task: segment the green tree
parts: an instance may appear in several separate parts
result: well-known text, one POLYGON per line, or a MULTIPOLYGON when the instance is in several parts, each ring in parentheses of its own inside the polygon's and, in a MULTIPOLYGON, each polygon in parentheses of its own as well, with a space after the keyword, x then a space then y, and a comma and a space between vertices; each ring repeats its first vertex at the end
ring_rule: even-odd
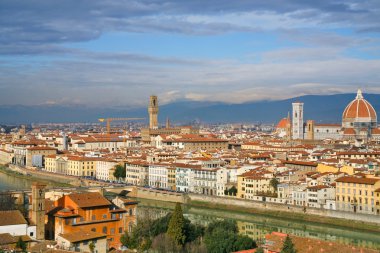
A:
POLYGON ((175 207, 175 209, 170 219, 167 232, 168 236, 178 245, 184 245, 185 241, 186 241, 185 228, 185 220, 181 207, 179 203, 177 203, 175 207))
POLYGON ((264 249, 262 247, 258 247, 255 252, 256 253, 264 253, 264 249))
POLYGON ((273 177, 270 181, 270 184, 272 188, 273 188, 276 193, 277 191, 277 189, 279 182, 277 178, 273 177))
POLYGON ((90 252, 93 253, 95 252, 95 248, 96 246, 94 242, 91 242, 89 245, 90 252))
POLYGON ((125 178, 126 176, 126 170, 124 166, 123 165, 119 165, 119 164, 115 166, 115 170, 113 174, 114 177, 119 180, 121 178, 125 178))
POLYGON ((237 192, 237 188, 234 186, 233 186, 228 190, 229 194, 229 195, 234 196, 236 196, 237 192))
POLYGON ((237 251, 243 250, 256 248, 257 247, 256 242, 249 237, 247 236, 237 235, 237 238, 234 244, 234 250, 237 251))
POLYGON ((295 253, 297 252, 291 239, 288 234, 283 244, 283 247, 280 253, 295 253))
POLYGON ((27 247, 26 243, 22 240, 21 236, 20 236, 17 243, 16 244, 16 248, 18 248, 22 250, 22 252, 25 252, 27 247))
POLYGON ((238 229, 235 221, 231 220, 225 220, 221 221, 217 221, 210 223, 205 232, 204 240, 208 253, 227 253, 235 251, 255 248, 256 244, 253 240, 248 237, 238 235, 238 229))

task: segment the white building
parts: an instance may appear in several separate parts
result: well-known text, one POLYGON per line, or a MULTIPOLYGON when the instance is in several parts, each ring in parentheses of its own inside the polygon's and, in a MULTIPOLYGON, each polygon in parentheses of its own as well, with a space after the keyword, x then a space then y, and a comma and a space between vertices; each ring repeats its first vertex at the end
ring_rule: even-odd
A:
POLYGON ((114 168, 118 163, 117 161, 108 159, 101 159, 95 162, 97 163, 96 167, 96 179, 107 181, 111 180, 110 179, 110 170, 114 168))
POLYGON ((180 164, 173 164, 176 168, 176 187, 177 191, 187 192, 192 191, 193 191, 194 187, 194 173, 193 169, 201 169, 201 166, 196 165, 180 164))
POLYGON ((155 188, 159 188, 168 189, 168 169, 167 169, 169 165, 167 164, 153 164, 149 165, 149 186, 155 188))
POLYGON ((326 204, 327 200, 334 200, 335 198, 335 188, 323 185, 316 185, 318 186, 307 187, 306 195, 307 201, 307 205, 308 207, 319 208, 323 208, 326 204))
POLYGON ((194 178, 189 178, 193 180, 190 185, 193 186, 188 191, 192 192, 205 195, 217 195, 217 173, 218 169, 193 169, 192 173, 193 173, 194 178))
POLYGON ((30 226, 19 210, 13 210, 9 211, 0 211, 0 234, 4 233, 8 233, 14 236, 26 235, 32 237, 30 238, 36 239, 36 225, 34 225, 30 226))

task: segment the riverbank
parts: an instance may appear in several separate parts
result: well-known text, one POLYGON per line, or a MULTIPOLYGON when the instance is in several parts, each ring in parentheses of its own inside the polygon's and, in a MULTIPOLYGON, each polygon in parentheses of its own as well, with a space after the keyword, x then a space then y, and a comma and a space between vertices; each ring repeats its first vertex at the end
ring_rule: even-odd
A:
POLYGON ((271 217, 284 219, 284 218, 290 221, 305 221, 310 223, 331 225, 343 228, 347 228, 364 231, 375 232, 380 233, 380 227, 378 224, 374 223, 356 221, 338 218, 334 218, 315 215, 311 214, 291 213, 273 210, 269 210, 256 208, 250 208, 232 205, 213 203, 195 200, 191 200, 186 203, 190 206, 202 208, 211 210, 212 209, 225 210, 230 212, 243 213, 256 214, 271 217))
POLYGON ((31 181, 31 182, 35 181, 47 184, 48 188, 59 187, 72 187, 72 185, 67 183, 63 183, 58 179, 54 179, 53 177, 49 179, 44 179, 37 176, 31 175, 33 174, 26 175, 15 171, 8 168, 4 166, 0 165, 0 173, 1 173, 14 177, 25 180, 31 181))

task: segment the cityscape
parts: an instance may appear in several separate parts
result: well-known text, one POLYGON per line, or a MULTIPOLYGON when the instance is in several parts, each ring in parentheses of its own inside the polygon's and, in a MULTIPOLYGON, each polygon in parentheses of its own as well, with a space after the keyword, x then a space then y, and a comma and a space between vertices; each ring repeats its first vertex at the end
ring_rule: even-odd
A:
POLYGON ((44 0, 30 2, 0 1, 0 42, 0 252, 63 253, 77 252, 98 253, 334 253, 380 253, 380 127, 377 116, 380 111, 380 34, 380 5, 374 1, 335 1, 307 2, 287 0, 281 3, 270 1, 163 1, 159 0, 61 1, 54 3, 44 0))

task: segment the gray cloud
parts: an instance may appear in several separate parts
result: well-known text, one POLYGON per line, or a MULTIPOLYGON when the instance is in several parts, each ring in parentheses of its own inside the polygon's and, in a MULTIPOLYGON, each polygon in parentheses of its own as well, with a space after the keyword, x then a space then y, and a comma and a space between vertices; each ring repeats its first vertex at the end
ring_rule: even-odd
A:
POLYGON ((148 0, 133 1, 129 0, 111 0, 107 1, 97 0, 87 0, 79 1, 73 0, 57 1, 35 0, 26 1, 18 0, 2 0, 0 4, 0 43, 3 45, 16 43, 21 45, 38 43, 47 44, 68 42, 87 41, 98 38, 103 32, 116 31, 149 32, 154 31, 191 34, 209 34, 222 33, 230 31, 254 31, 271 27, 271 22, 255 24, 255 16, 271 15, 279 20, 277 26, 281 25, 280 21, 286 15, 287 19, 297 21, 293 23, 308 23, 333 25, 337 23, 356 27, 362 31, 377 31, 380 26, 378 1, 316 1, 290 0, 279 3, 275 0, 261 1, 252 1, 242 0, 230 1, 226 0, 192 1, 166 0, 168 1, 148 0), (248 14, 252 17, 253 23, 247 23, 231 22, 225 17, 231 14, 241 15, 248 14), (211 16, 213 21, 207 22, 197 22, 196 19, 190 20, 193 15, 206 19, 211 16))
POLYGON ((355 47, 375 53, 380 41, 366 34, 380 31, 380 7, 377 1, 329 1, 286 0, 279 4, 278 0, 257 1, 245 0, 196 0, 192 1, 172 0, 142 0, 138 1, 124 0, 65 0, 59 1, 37 0, 1 0, 0 5, 0 55, 10 58, 27 57, 28 61, 15 63, 5 60, 0 61, 0 100, 2 104, 71 103, 93 105, 145 105, 146 101, 140 99, 154 93, 159 94, 165 103, 181 98, 239 103, 253 100, 285 98, 305 94, 323 94, 355 91, 358 86, 365 88, 367 92, 378 92, 380 77, 380 60, 360 60, 347 57, 344 52, 347 48, 355 47), (67 47, 67 42, 84 42, 94 40, 107 33, 117 32, 156 33, 171 33, 202 36, 235 32, 264 32, 281 32, 281 39, 299 42, 303 45, 296 48, 284 48, 255 55, 260 61, 254 63, 228 59, 222 60, 193 59, 172 57, 158 57, 130 52, 111 53, 107 52, 95 52, 67 47), (349 27, 362 34, 358 36, 336 34, 333 29, 349 27))

